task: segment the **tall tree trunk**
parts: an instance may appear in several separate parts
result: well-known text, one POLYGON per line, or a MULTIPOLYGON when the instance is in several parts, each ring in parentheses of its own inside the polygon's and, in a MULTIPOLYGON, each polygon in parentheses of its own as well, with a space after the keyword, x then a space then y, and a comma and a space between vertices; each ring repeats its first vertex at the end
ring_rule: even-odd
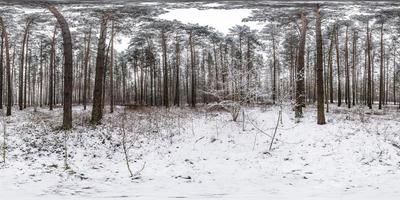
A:
POLYGON ((72 128, 72 89, 73 77, 72 79, 73 71, 72 42, 70 33, 69 26, 64 17, 57 9, 57 8, 49 4, 47 7, 51 13, 55 16, 61 28, 63 40, 64 54, 64 84, 63 107, 63 123, 62 125, 63 129, 68 129, 72 128))
POLYGON ((78 88, 78 96, 77 94, 78 105, 82 104, 81 103, 82 91, 82 71, 83 71, 82 69, 84 65, 84 57, 85 49, 85 45, 84 43, 81 52, 81 57, 76 59, 78 64, 77 65, 77 70, 78 88))
MULTIPOLYGON (((366 106, 367 104, 367 80, 368 64, 368 38, 367 38, 365 42, 364 60, 364 64, 363 81, 363 101, 366 106)), ((367 36, 368 37, 368 33, 367 36)))
POLYGON ((89 32, 87 36, 87 40, 85 52, 84 73, 84 78, 83 95, 83 102, 84 110, 86 110, 87 102, 88 84, 89 84, 88 75, 88 71, 89 57, 90 51, 91 37, 92 27, 90 27, 89 32))
POLYGON ((396 45, 393 41, 393 97, 394 105, 396 105, 396 77, 397 79, 396 75, 397 71, 396 62, 396 54, 397 48, 396 50, 396 45))
POLYGON ((352 101, 353 107, 356 103, 356 99, 357 81, 356 67, 357 52, 357 34, 355 29, 353 32, 353 38, 352 61, 352 101))
POLYGON ((106 81, 107 69, 108 71, 107 67, 109 63, 109 56, 110 52, 111 40, 109 40, 109 44, 107 46, 107 50, 106 52, 103 72, 103 79, 102 96, 102 109, 104 110, 105 103, 105 99, 106 95, 105 96, 106 90, 106 81))
MULTIPOLYGON (((27 83, 27 87, 25 87, 25 93, 24 108, 26 108, 28 103, 29 106, 30 104, 31 84, 30 79, 31 81, 31 63, 32 59, 31 50, 29 50, 27 49, 27 71, 26 69, 27 74, 25 76, 25 83, 27 83), (26 92, 28 89, 28 93, 26 92)), ((28 42, 27 44, 27 48, 28 48, 28 42)))
POLYGON ((127 97, 126 84, 127 86, 126 77, 127 70, 126 68, 126 64, 124 60, 123 60, 121 64, 122 68, 122 95, 123 101, 122 99, 124 106, 127 102, 127 97))
POLYGON ((335 33, 335 27, 334 25, 332 32, 331 31, 330 42, 328 57, 329 79, 328 81, 329 85, 329 93, 330 103, 334 103, 333 98, 333 65, 332 60, 333 48, 333 44, 335 33))
POLYGON ((18 97, 19 99, 18 101, 19 105, 19 109, 22 110, 23 108, 23 83, 24 81, 23 76, 24 72, 25 54, 25 47, 29 30, 33 20, 32 18, 28 18, 26 24, 25 31, 24 29, 24 34, 22 42, 22 47, 20 59, 21 63, 20 62, 19 79, 19 93, 18 97))
POLYGON ((292 54, 294 54, 293 47, 293 36, 290 37, 290 42, 289 46, 290 50, 290 62, 289 83, 290 100, 292 101, 293 99, 293 93, 294 87, 293 76, 294 76, 293 74, 295 66, 294 59, 295 56, 292 54))
POLYGON ((222 42, 221 42, 219 47, 220 57, 221 74, 222 90, 222 94, 225 95, 226 93, 227 88, 226 83, 226 71, 225 60, 226 54, 222 42))
POLYGON ((43 84, 43 41, 41 41, 40 48, 40 60, 39 77, 39 101, 38 99, 39 103, 39 106, 42 107, 43 103, 42 94, 43 96, 43 86, 42 88, 43 84))
POLYGON ((92 87, 92 83, 91 78, 92 80, 91 76, 92 78, 92 63, 94 63, 94 59, 93 57, 93 61, 89 55, 90 58, 88 68, 88 79, 87 88, 88 86, 87 93, 88 97, 87 97, 89 100, 90 102, 90 99, 93 104, 93 98, 92 94, 94 94, 90 92, 92 87))
POLYGON ((151 55, 150 66, 150 100, 150 105, 153 106, 154 106, 155 102, 155 91, 154 93, 155 87, 155 71, 156 63, 154 55, 151 46, 151 44, 148 38, 148 50, 151 55))
POLYGON ((372 109, 372 93, 371 95, 372 89, 372 83, 371 60, 371 39, 370 35, 371 35, 369 28, 369 20, 367 23, 367 104, 370 109, 372 109))
POLYGON ((372 37, 372 31, 371 29, 370 35, 370 39, 369 39, 371 44, 370 45, 372 54, 371 59, 371 104, 374 105, 375 101, 374 102, 375 98, 376 89, 375 84, 375 63, 376 51, 373 50, 373 46, 372 43, 373 41, 371 37, 372 37))
MULTIPOLYGON (((252 70, 253 66, 252 57, 252 48, 250 36, 247 39, 247 51, 246 55, 247 71, 247 86, 246 90, 247 102, 249 103, 251 98, 254 96, 250 95, 250 89, 252 77, 252 70)), ((277 91, 278 97, 276 98, 279 98, 279 86, 278 89, 278 93, 277 91)), ((218 59, 215 59, 215 63, 217 60, 218 59)), ((279 73, 279 70, 278 71, 279 73)))
POLYGON ((385 104, 386 105, 388 104, 389 90, 389 65, 390 53, 389 51, 386 57, 386 66, 385 70, 386 78, 385 85, 386 83, 386 89, 384 90, 385 104))
POLYGON ((12 99, 12 84, 11 80, 10 63, 10 57, 9 50, 8 35, 6 29, 6 27, 2 18, 1 16, 0 18, 0 22, 2 29, 2 38, 4 39, 5 53, 5 61, 7 84, 7 111, 6 115, 9 116, 11 115, 12 99))
POLYGON ((321 20, 320 7, 321 6, 317 5, 316 12, 316 40, 317 58, 316 73, 317 85, 316 83, 317 91, 317 124, 325 124, 324 102, 324 98, 323 69, 323 54, 322 43, 321 24, 321 20))
POLYGON ((302 11, 301 14, 301 30, 300 28, 301 34, 299 44, 298 63, 296 75, 296 96, 295 113, 295 117, 298 118, 302 118, 303 116, 302 108, 304 103, 304 60, 305 48, 306 38, 307 24, 307 20, 304 11, 302 11))
POLYGON ((113 72, 114 54, 114 19, 112 22, 111 40, 111 47, 110 70, 110 104, 110 113, 113 113, 114 111, 114 87, 113 72))
POLYGON ((179 40, 180 40, 179 36, 176 36, 176 44, 175 51, 176 61, 175 65, 176 63, 175 69, 176 67, 175 80, 176 78, 175 87, 175 93, 174 104, 175 106, 179 106, 180 104, 180 86, 179 88, 180 81, 179 83, 180 75, 180 44, 179 40))
POLYGON ((380 46, 381 50, 380 57, 380 76, 379 93, 379 109, 382 109, 382 105, 384 100, 384 65, 384 55, 383 38, 383 23, 382 21, 380 29, 381 31, 380 37, 381 35, 380 46))
POLYGON ((200 70, 200 74, 202 81, 200 84, 202 88, 202 91, 203 103, 206 104, 208 103, 207 95, 205 91, 207 91, 206 73, 205 68, 205 59, 207 52, 203 50, 201 59, 200 70))
POLYGON ((340 58, 339 41, 339 27, 337 24, 336 29, 336 37, 335 41, 336 49, 336 57, 337 67, 338 85, 338 90, 337 94, 338 102, 338 106, 340 107, 342 102, 341 93, 341 84, 340 67, 340 58))
POLYGON ((196 56, 195 53, 193 42, 193 35, 192 31, 190 31, 189 35, 189 39, 190 57, 191 72, 191 97, 192 95, 191 102, 191 106, 194 107, 196 106, 196 80, 195 63, 196 65, 195 56, 196 56))
POLYGON ((186 56, 187 58, 185 70, 185 86, 186 96, 186 100, 188 105, 191 105, 190 97, 189 92, 189 68, 190 64, 188 63, 190 63, 189 58, 190 60, 191 56, 189 56, 189 51, 191 51, 190 48, 187 48, 187 56, 186 56))
POLYGON ((349 57, 348 40, 348 25, 346 26, 346 30, 345 53, 346 74, 345 87, 346 85, 345 91, 346 95, 346 101, 348 108, 351 108, 350 91, 350 79, 349 62, 349 57))
POLYGON ((137 87, 137 79, 138 79, 137 77, 138 57, 135 52, 133 64, 133 73, 134 81, 133 79, 134 95, 135 93, 134 97, 134 101, 136 105, 138 100, 137 95, 138 97, 137 92, 138 94, 137 87))
POLYGON ((37 70, 37 66, 36 66, 31 70, 33 71, 32 74, 32 83, 31 92, 32 90, 31 99, 31 104, 34 108, 35 113, 37 111, 36 96, 36 82, 37 70))
POLYGON ((3 87, 4 77, 3 79, 4 73, 4 67, 3 65, 4 61, 4 56, 3 58, 4 52, 4 37, 2 33, 1 34, 0 36, 1 38, 0 56, 0 109, 3 109, 3 87))
MULTIPOLYGON (((215 63, 214 61, 215 73, 215 90, 218 91, 219 89, 219 77, 218 62, 217 52, 217 48, 215 43, 213 43, 213 49, 214 57, 215 63)), ((217 100, 218 102, 218 99, 217 100)))
POLYGON ((271 34, 272 38, 273 56, 273 77, 272 92, 272 96, 273 104, 275 104, 276 100, 276 53, 275 38, 275 34, 273 30, 272 32, 272 36, 271 34))
POLYGON ((93 100, 92 117, 91 122, 94 124, 99 124, 102 118, 103 113, 102 110, 102 101, 103 83, 103 79, 105 55, 105 43, 107 32, 107 23, 109 15, 109 14, 105 13, 102 17, 98 47, 97 53, 96 64, 95 82, 93 96, 93 100))
POLYGON ((50 58, 49 73, 49 93, 48 91, 49 97, 49 109, 52 110, 53 110, 54 96, 54 88, 53 90, 54 84, 54 77, 55 59, 55 43, 56 37, 55 39, 56 33, 56 31, 57 27, 55 26, 53 34, 53 36, 51 44, 50 58))
POLYGON ((26 41, 25 64, 24 84, 23 84, 24 89, 23 96, 23 106, 24 110, 27 106, 26 107, 27 99, 27 84, 29 75, 29 71, 28 70, 30 66, 28 66, 29 56, 28 54, 29 50, 29 31, 27 37, 26 41))
POLYGON ((167 52, 167 48, 165 32, 164 28, 161 32, 162 51, 163 61, 163 103, 165 107, 169 107, 169 103, 168 82, 168 69, 167 52))

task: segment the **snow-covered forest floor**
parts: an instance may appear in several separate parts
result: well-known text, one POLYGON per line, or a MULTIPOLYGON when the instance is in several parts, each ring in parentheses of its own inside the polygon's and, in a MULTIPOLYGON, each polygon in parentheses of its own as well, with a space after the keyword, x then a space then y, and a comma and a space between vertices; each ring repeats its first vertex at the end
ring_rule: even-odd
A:
POLYGON ((89 122, 91 108, 84 112, 82 107, 74 107, 74 128, 67 133, 68 170, 64 166, 64 133, 57 128, 61 124, 62 108, 56 108, 54 112, 39 108, 35 114, 32 107, 23 111, 15 110, 14 115, 7 119, 7 153, 6 164, 0 162, 0 199, 97 199, 101 198, 122 199, 160 199, 177 198, 200 199, 347 199, 398 199, 400 195, 400 112, 393 107, 382 111, 371 111, 357 107, 350 110, 346 108, 340 109, 332 105, 326 125, 316 125, 315 108, 306 107, 305 116, 299 124, 294 122, 293 113, 288 105, 283 107, 283 116, 277 132, 277 140, 269 152, 270 137, 265 134, 272 135, 277 122, 279 107, 265 106, 245 109, 244 131, 242 113, 237 122, 233 122, 229 113, 224 111, 210 111, 203 107, 194 110, 174 108, 169 109, 145 108, 126 110, 119 106, 113 114, 106 113, 102 125, 94 127, 89 122), (129 177, 122 144, 123 138, 123 131, 125 131, 130 167, 136 178, 129 177))

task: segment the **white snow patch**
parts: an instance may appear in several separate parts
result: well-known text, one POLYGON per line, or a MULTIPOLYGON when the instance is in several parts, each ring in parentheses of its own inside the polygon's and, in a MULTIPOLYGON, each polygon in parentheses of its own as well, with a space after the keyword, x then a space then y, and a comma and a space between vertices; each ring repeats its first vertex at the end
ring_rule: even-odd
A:
POLYGON ((229 113, 222 111, 207 112, 203 108, 193 111, 178 108, 168 109, 152 108, 127 112, 127 124, 122 121, 123 109, 118 106, 113 114, 106 113, 102 125, 95 127, 89 125, 90 107, 84 112, 81 106, 73 107, 74 127, 68 134, 69 162, 71 170, 63 170, 63 133, 55 129, 62 121, 62 108, 57 108, 51 112, 46 108, 41 108, 35 113, 32 108, 22 111, 13 110, 13 116, 7 118, 8 140, 7 165, 0 164, 0 199, 7 199, 86 199, 162 199, 175 198, 198 199, 342 199, 398 199, 400 192, 400 148, 393 146, 400 142, 397 132, 400 125, 399 114, 395 109, 375 113, 355 107, 351 111, 333 106, 327 116, 328 123, 322 126, 316 124, 315 109, 311 106, 306 108, 304 117, 300 123, 294 123, 293 114, 289 106, 284 108, 282 122, 279 127, 272 151, 268 153, 270 138, 264 134, 272 134, 276 124, 278 107, 245 108, 246 118, 244 128, 242 118, 237 122, 233 122, 229 113), (136 172, 147 162, 140 179, 131 180, 128 175, 121 144, 121 123, 125 124, 132 171, 136 172))

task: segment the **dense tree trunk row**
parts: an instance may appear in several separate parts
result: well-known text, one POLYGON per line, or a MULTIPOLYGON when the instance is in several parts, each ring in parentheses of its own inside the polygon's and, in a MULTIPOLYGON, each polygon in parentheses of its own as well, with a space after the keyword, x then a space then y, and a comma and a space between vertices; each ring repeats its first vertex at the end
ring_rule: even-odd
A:
MULTIPOLYGON (((68 25, 63 16, 52 6, 47 7, 57 19, 59 26, 55 26, 50 40, 40 40, 40 48, 34 41, 38 37, 32 32, 34 25, 33 18, 26 18, 20 45, 13 44, 12 48, 14 53, 11 59, 6 29, 2 28, 0 67, 7 69, 7 56, 11 68, 7 70, 0 70, 0 94, 4 94, 3 87, 7 85, 7 110, 17 100, 19 109, 46 105, 52 110, 60 104, 64 107, 63 127, 67 129, 72 126, 72 103, 82 104, 85 111, 89 102, 93 102, 92 115, 92 123, 100 124, 106 104, 113 113, 115 105, 122 105, 181 106, 185 103, 194 108, 200 103, 232 103, 243 104, 280 102, 286 98, 294 101, 295 118, 303 117, 303 108, 308 103, 317 105, 317 124, 325 124, 324 107, 334 103, 341 107, 344 102, 348 108, 358 104, 364 104, 371 109, 375 100, 379 99, 379 110, 391 101, 396 104, 396 84, 398 84, 396 41, 392 47, 384 42, 384 23, 380 23, 380 48, 371 45, 377 41, 372 35, 376 33, 367 20, 365 32, 343 23, 329 24, 326 42, 321 31, 322 16, 319 7, 316 10, 315 32, 306 32, 310 29, 305 12, 301 12, 298 21, 298 31, 285 29, 286 35, 275 25, 266 33, 270 50, 269 56, 263 57, 261 52, 260 36, 245 26, 236 26, 231 29, 230 35, 215 36, 198 27, 188 27, 185 33, 160 27, 151 29, 156 34, 130 35, 140 41, 121 53, 116 51, 114 43, 119 27, 118 20, 110 18, 111 14, 107 13, 102 17, 96 55, 92 55, 93 43, 92 27, 83 33, 80 51, 72 52, 72 45, 68 25), (308 35, 315 35, 315 44, 306 41, 308 35), (63 42, 59 42, 57 30, 61 30, 63 42), (11 91, 14 81, 18 87, 18 92, 11 91), (379 70, 375 70, 376 61, 380 61, 379 70), (15 66, 10 62, 16 59, 19 65, 15 66), (61 45, 64 47, 62 56, 59 52, 61 45), (359 32, 366 34, 365 40, 358 39, 365 36, 359 32), (5 72, 7 81, 2 80, 5 72)), ((3 106, 5 98, 0 98, 0 105, 3 106)))

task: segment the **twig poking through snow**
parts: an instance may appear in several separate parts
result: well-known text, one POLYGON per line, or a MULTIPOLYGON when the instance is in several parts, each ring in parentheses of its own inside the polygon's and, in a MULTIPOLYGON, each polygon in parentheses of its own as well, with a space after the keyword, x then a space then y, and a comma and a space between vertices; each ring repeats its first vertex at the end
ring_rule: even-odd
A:
POLYGON ((3 151, 3 156, 2 154, 3 160, 3 164, 7 163, 6 162, 6 147, 7 149, 6 144, 6 118, 4 112, 4 108, 2 113, 3 123, 3 149, 2 147, 3 151))
POLYGON ((206 137, 204 136, 201 137, 195 141, 195 144, 204 138, 206 137))
POLYGON ((269 151, 271 151, 272 147, 276 134, 279 124, 280 120, 281 122, 282 114, 282 105, 280 105, 280 108, 278 117, 276 125, 273 136, 271 140, 271 142, 269 147, 269 151))
POLYGON ((194 128, 194 123, 193 114, 192 112, 191 121, 191 125, 192 135, 194 136, 195 135, 194 128))
POLYGON ((140 174, 144 169, 146 165, 146 163, 145 161, 141 169, 136 172, 135 173, 132 177, 134 178, 138 178, 138 177, 140 174))
POLYGON ((130 177, 134 177, 134 176, 130 168, 129 161, 129 159, 126 146, 126 136, 125 129, 126 115, 126 111, 124 108, 124 111, 122 121, 122 145, 125 157, 125 161, 126 161, 127 168, 130 174, 130 177))
POLYGON ((242 130, 244 133, 245 129, 245 113, 243 109, 242 111, 243 122, 242 125, 242 130))
POLYGON ((252 150, 253 151, 254 151, 257 139, 258 132, 256 132, 254 139, 252 150))
POLYGON ((271 138, 273 137, 267 133, 256 126, 253 122, 249 117, 247 114, 247 118, 249 122, 250 122, 252 126, 265 135, 271 138))
POLYGON ((193 149, 195 149, 195 145, 198 144, 196 143, 203 139, 205 138, 205 136, 201 136, 203 137, 198 138, 193 145, 193 149))

